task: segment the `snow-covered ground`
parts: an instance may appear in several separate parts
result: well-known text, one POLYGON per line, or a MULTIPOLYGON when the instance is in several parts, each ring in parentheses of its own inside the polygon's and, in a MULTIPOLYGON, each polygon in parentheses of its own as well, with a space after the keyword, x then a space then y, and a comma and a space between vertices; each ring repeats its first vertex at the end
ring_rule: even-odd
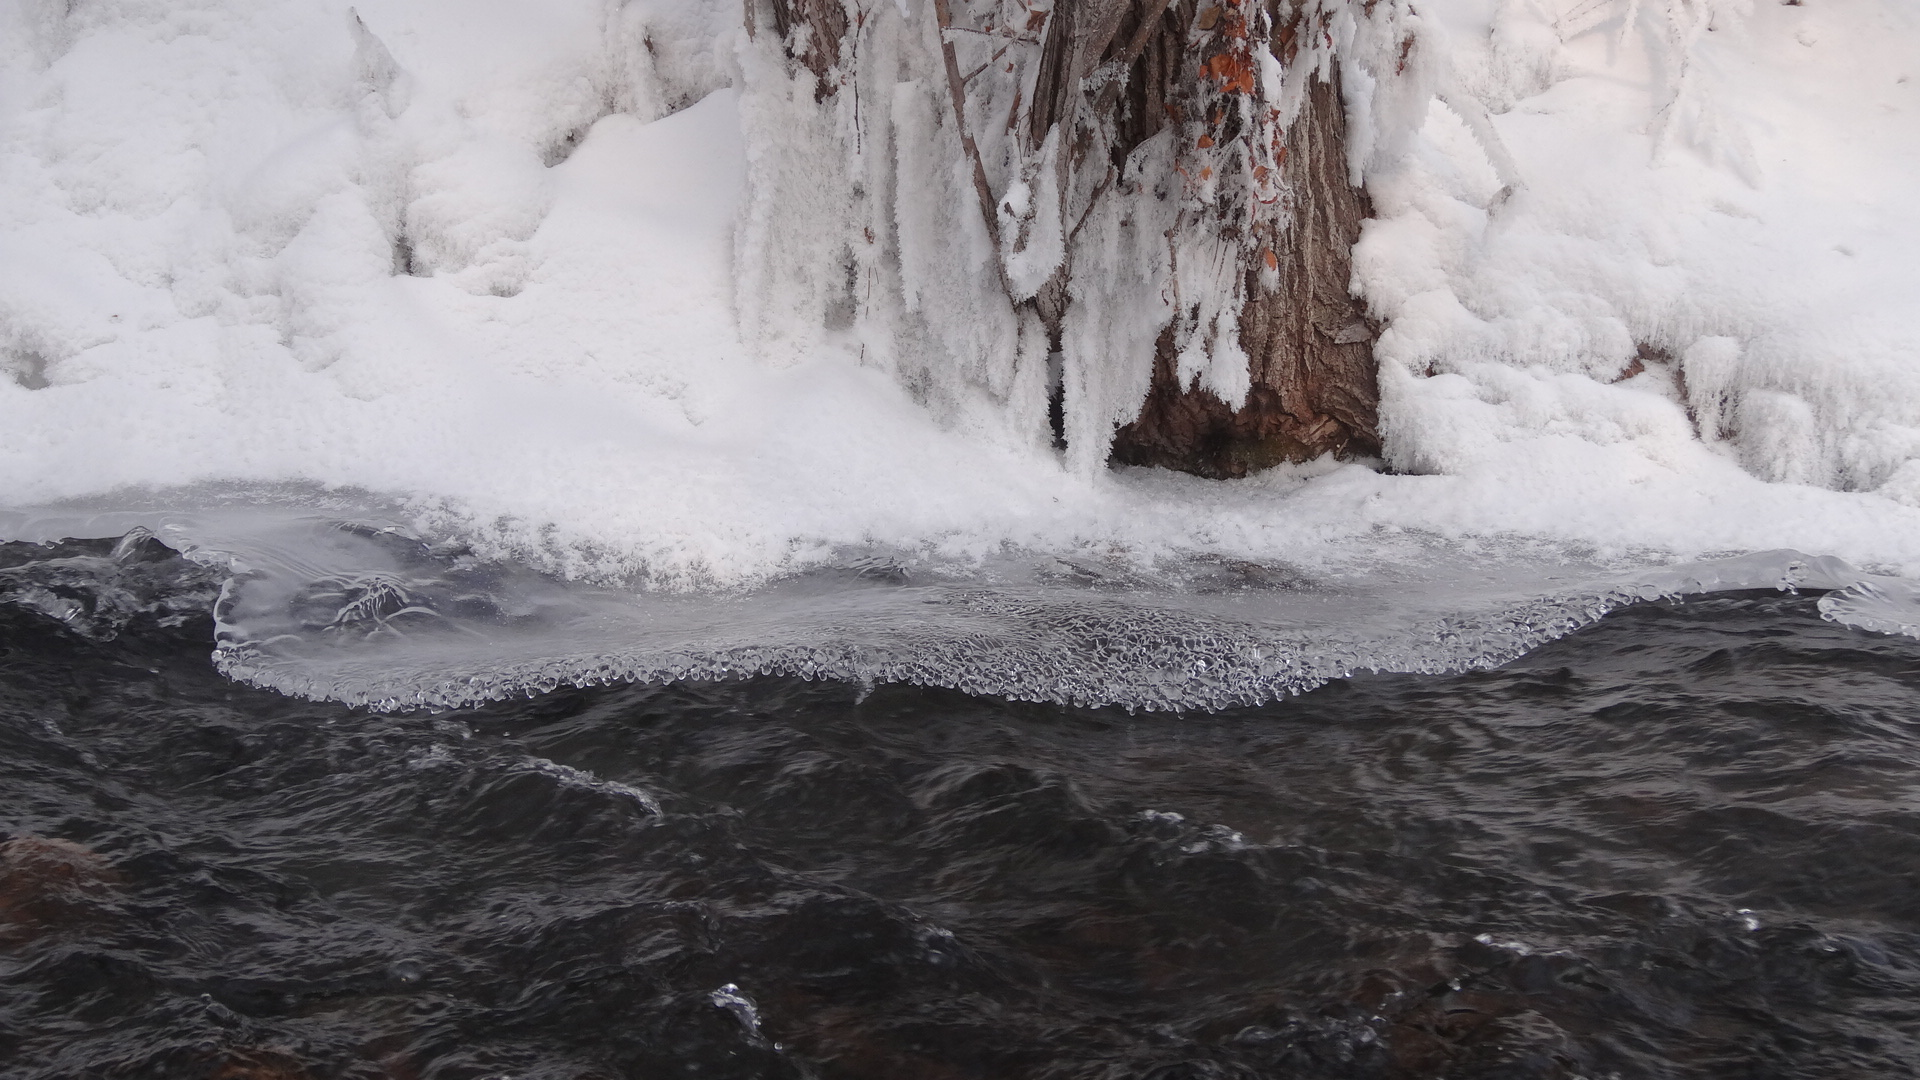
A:
POLYGON ((772 352, 737 328, 738 230, 750 168, 783 134, 742 120, 743 66, 757 63, 732 0, 363 0, 355 13, 333 0, 0 0, 0 507, 153 502, 141 489, 310 483, 400 500, 423 526, 575 574, 680 585, 752 583, 859 546, 969 557, 1015 548, 1312 560, 1400 535, 1516 536, 1648 559, 1785 546, 1920 575, 1920 10, 1903 1, 1430 0, 1420 5, 1430 102, 1410 139, 1381 141, 1363 162, 1378 211, 1357 252, 1357 284, 1387 329, 1380 345, 1390 472, 1326 462, 1226 484, 1144 472, 1075 473, 1037 438, 937 411, 843 345, 772 352))
POLYGON ((1518 169, 1519 189, 1500 204, 1502 182, 1456 112, 1436 104, 1417 148, 1371 176, 1379 216, 1362 243, 1359 276, 1373 308, 1391 322, 1383 350, 1397 465, 1425 472, 1457 472, 1503 456, 1502 445, 1565 436, 1601 444, 1634 441, 1648 460, 1679 467, 1696 432, 1680 412, 1654 403, 1686 397, 1707 440, 1761 479, 1880 493, 1913 504, 1919 488, 1920 416, 1920 265, 1913 245, 1920 232, 1920 8, 1875 2, 1614 4, 1584 0, 1544 22, 1547 6, 1435 4, 1467 105, 1505 110, 1490 119, 1518 169), (1625 372, 1642 344, 1680 361, 1602 390, 1625 372))

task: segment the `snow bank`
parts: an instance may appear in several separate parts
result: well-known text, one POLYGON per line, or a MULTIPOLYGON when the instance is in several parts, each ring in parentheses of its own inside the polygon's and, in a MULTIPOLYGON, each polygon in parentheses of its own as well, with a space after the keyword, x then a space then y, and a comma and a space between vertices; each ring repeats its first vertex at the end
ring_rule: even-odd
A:
MULTIPOLYGON (((1363 166, 1379 210, 1358 251, 1358 284, 1380 319, 1391 474, 1325 463, 1225 485, 1165 475, 1066 468, 1045 442, 1045 351, 1031 329, 972 302, 992 273, 966 178, 929 168, 938 152, 821 157, 844 144, 727 0, 493 2, 254 0, 5 2, 0 20, 0 507, 82 500, 94 506, 218 501, 217 481, 294 502, 348 489, 399 499, 415 523, 570 575, 681 586, 750 584, 864 547, 979 559, 1013 547, 1135 561, 1174 555, 1340 561, 1393 558, 1405 536, 1520 535, 1613 558, 1788 547, 1920 573, 1919 296, 1915 17, 1895 0, 1699 5, 1543 4, 1441 0, 1420 5, 1425 98, 1349 84, 1372 138, 1363 166), (863 274, 900 303, 856 313, 863 274), (886 186, 920 196, 875 209, 886 186), (898 242, 897 264, 869 251, 898 242)), ((901 52, 859 95, 899 145, 945 140, 926 71, 928 19, 908 5, 877 5, 901 52)), ((1151 315, 1085 297, 1073 394, 1104 396, 1088 417, 1123 411, 1130 376, 1091 366, 1151 315)), ((1110 265, 1152 278, 1144 253, 1118 246, 1110 265)))
POLYGON ((1911 196, 1920 165, 1920 12, 1905 4, 1860 0, 1813 3, 1526 4, 1464 1, 1432 6, 1427 46, 1445 51, 1459 94, 1431 104, 1421 136, 1395 160, 1369 163, 1376 213, 1356 254, 1357 283, 1388 329, 1380 345, 1390 461, 1406 471, 1459 473, 1565 436, 1603 444, 1630 442, 1657 461, 1698 439, 1764 480, 1882 493, 1911 504, 1920 438, 1920 258, 1920 203, 1911 196), (1489 126, 1498 141, 1475 137, 1475 122, 1489 126), (1508 154, 1513 180, 1494 162, 1508 154))

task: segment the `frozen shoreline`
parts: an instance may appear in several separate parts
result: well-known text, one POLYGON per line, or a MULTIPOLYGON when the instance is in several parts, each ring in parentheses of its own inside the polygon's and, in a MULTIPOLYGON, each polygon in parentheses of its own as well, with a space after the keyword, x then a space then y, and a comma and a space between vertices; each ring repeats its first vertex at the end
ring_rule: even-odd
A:
POLYGON ((1404 156, 1370 174, 1379 213, 1360 249, 1359 284, 1380 315, 1392 475, 1324 462, 1225 484, 1129 471, 1075 475, 1038 436, 862 365, 860 342, 827 336, 782 353, 738 334, 738 227, 751 162, 775 133, 742 124, 736 79, 746 56, 727 5, 565 3, 540 17, 424 0, 360 4, 361 38, 341 5, 299 0, 248 6, 210 0, 188 12, 130 2, 93 6, 60 20, 11 3, 0 73, 0 349, 0 507, 155 499, 197 511, 193 485, 379 493, 408 525, 570 578, 675 589, 750 588, 866 548, 963 561, 1002 552, 1113 550, 1137 564, 1187 556, 1339 563, 1392 557, 1395 530, 1468 544, 1513 540, 1649 562, 1789 547, 1893 574, 1920 575, 1920 370, 1911 297, 1920 285, 1920 213, 1906 195, 1920 152, 1907 60, 1920 33, 1898 5, 1862 0, 1802 9, 1764 5, 1699 39, 1685 117, 1647 127, 1671 73, 1619 8, 1589 25, 1463 0, 1436 6, 1432 28, 1530 183, 1488 216, 1489 164, 1453 109, 1434 103, 1404 156), (1685 390, 1660 366, 1612 383, 1638 342, 1659 344, 1693 375, 1685 390))

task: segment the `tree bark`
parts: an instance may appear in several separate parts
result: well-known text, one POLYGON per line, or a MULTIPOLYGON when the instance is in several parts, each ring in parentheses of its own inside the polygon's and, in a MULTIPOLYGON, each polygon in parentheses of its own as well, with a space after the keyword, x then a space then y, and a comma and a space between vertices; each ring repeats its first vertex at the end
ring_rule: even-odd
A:
POLYGON ((1166 467, 1213 478, 1235 478, 1282 463, 1306 461, 1328 453, 1346 457, 1379 453, 1377 369, 1371 352, 1375 332, 1359 301, 1350 295, 1351 248, 1372 208, 1363 191, 1348 184, 1344 113, 1336 80, 1313 83, 1307 104, 1289 129, 1284 183, 1294 195, 1293 216, 1274 243, 1281 288, 1261 296, 1252 287, 1239 319, 1241 342, 1248 355, 1252 385, 1245 405, 1237 411, 1207 389, 1182 385, 1176 376, 1171 328, 1157 341, 1153 382, 1138 419, 1116 432, 1111 459, 1120 464, 1166 467))
MULTIPOLYGON (((1168 235, 1170 252, 1195 236, 1230 255, 1231 310, 1211 316, 1189 298, 1178 300, 1154 348, 1152 381, 1137 416, 1113 433, 1111 463, 1157 466, 1222 478, 1331 453, 1348 457, 1378 453, 1378 390, 1372 350, 1375 329, 1349 291, 1352 246, 1370 209, 1365 193, 1349 183, 1346 122, 1330 28, 1335 11, 1366 18, 1380 0, 1051 0, 914 0, 939 23, 952 106, 997 254, 1009 258, 1025 241, 1031 223, 996 220, 1003 193, 991 192, 975 141, 966 103, 970 79, 1020 78, 995 60, 963 73, 952 44, 956 34, 989 32, 1038 50, 1029 95, 1004 122, 1033 163, 1055 133, 1060 216, 1069 230, 1090 219, 1094 204, 1141 172, 1136 154, 1159 153, 1186 184, 1178 223, 1168 235), (1198 354, 1235 356, 1244 351, 1250 388, 1238 409, 1181 371, 1198 354), (1282 115, 1270 63, 1255 50, 1268 50, 1284 70, 1311 72, 1292 115, 1282 115), (1172 127, 1172 137, 1147 144, 1172 127)), ((835 94, 835 73, 859 51, 842 45, 862 24, 852 0, 748 0, 768 4, 791 61, 815 73, 817 101, 835 94)), ((1010 303, 1035 313, 1058 347, 1074 272, 1072 242, 1050 281, 1021 296, 1001 265, 1010 303)))

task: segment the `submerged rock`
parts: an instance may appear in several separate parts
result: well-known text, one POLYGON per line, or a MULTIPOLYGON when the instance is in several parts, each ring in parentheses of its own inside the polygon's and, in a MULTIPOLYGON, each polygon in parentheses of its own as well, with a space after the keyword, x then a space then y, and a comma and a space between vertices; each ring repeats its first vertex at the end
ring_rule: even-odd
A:
POLYGON ((0 542, 0 605, 14 605, 53 618, 78 634, 96 641, 111 641, 136 620, 146 620, 162 627, 178 627, 197 617, 209 616, 227 574, 192 560, 164 544, 145 528, 136 528, 121 537, 101 539, 64 539, 50 543, 0 542))
POLYGON ((0 944, 30 938, 78 924, 89 924, 111 898, 120 877, 105 858, 82 844, 63 839, 27 835, 0 842, 0 944))

